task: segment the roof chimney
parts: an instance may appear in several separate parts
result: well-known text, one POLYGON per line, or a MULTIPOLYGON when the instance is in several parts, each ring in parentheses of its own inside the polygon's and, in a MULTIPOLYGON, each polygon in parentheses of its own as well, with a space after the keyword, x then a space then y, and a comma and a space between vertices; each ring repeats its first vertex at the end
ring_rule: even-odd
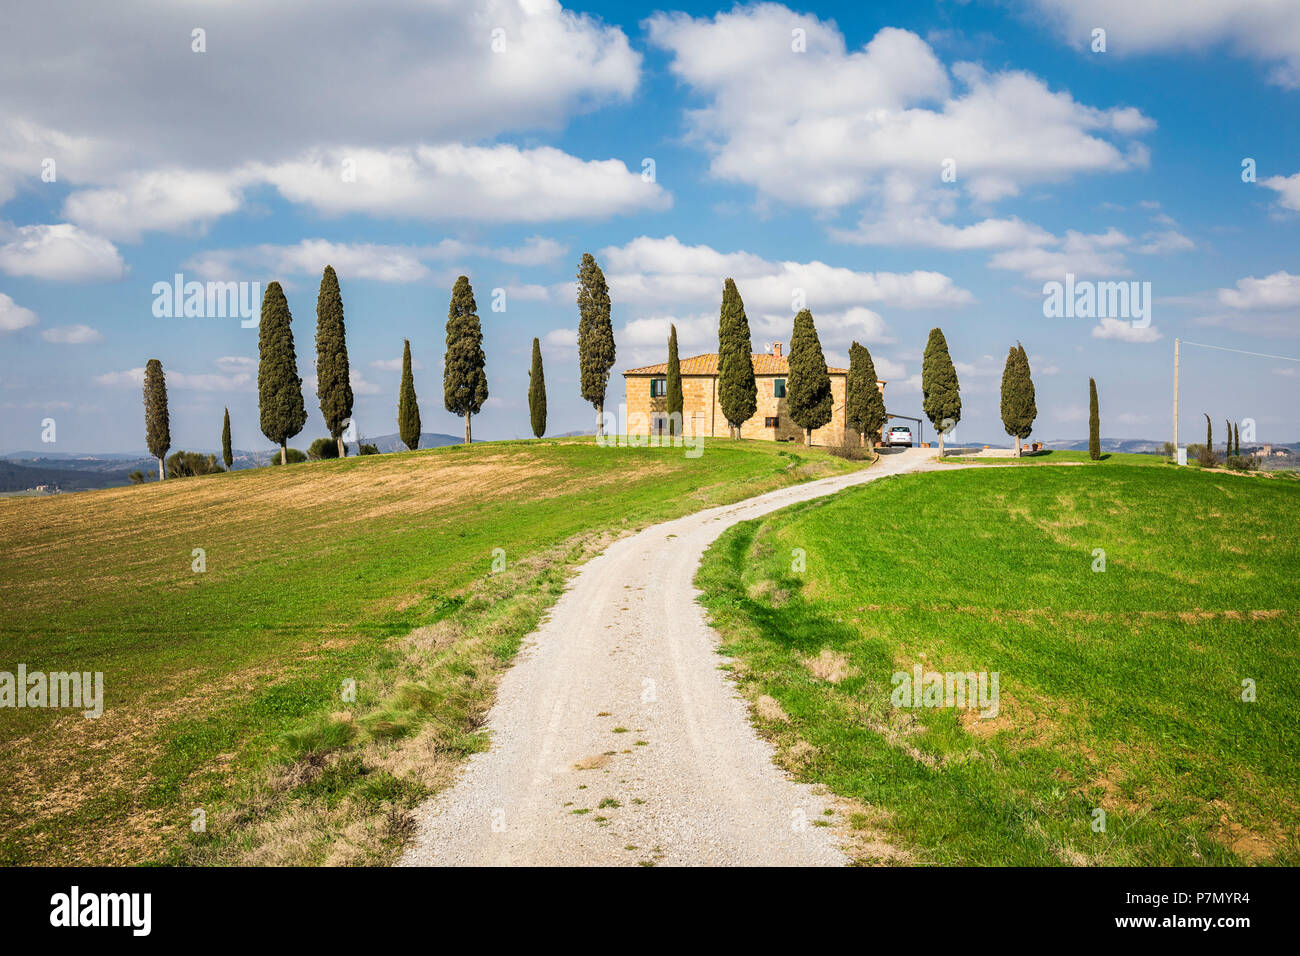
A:
POLYGON ((778 341, 772 344, 772 354, 779 359, 782 355, 782 343, 778 341))

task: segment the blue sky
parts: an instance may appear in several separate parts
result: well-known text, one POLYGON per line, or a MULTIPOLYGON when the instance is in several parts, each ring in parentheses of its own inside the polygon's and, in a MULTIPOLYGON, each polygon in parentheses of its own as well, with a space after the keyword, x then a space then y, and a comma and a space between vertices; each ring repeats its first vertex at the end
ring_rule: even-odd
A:
MULTIPOLYGON (((582 252, 594 252, 610 280, 618 353, 609 404, 622 401, 621 369, 663 360, 668 323, 676 322, 684 355, 714 350, 722 278, 736 277, 756 342, 788 341, 797 289, 807 298, 831 363, 842 364, 855 337, 873 352, 892 413, 919 415, 920 350, 932 325, 944 328, 963 384, 962 440, 1001 441, 997 388, 1008 346, 1024 342, 1038 385, 1037 438, 1083 437, 1089 375, 1098 378, 1105 437, 1168 437, 1173 338, 1277 355, 1300 355, 1300 123, 1300 5, 1231 0, 1188 12, 1182 3, 1055 0, 712 6, 378 0, 363 7, 327 0, 274 5, 124 3, 110 12, 86 0, 13 12, 0 49, 0 450, 128 451, 144 447, 138 369, 155 356, 168 372, 173 448, 215 449, 228 405, 237 448, 270 448, 256 425, 256 333, 233 318, 155 317, 153 286, 182 272, 188 281, 282 282, 289 297, 309 419, 297 447, 325 433, 311 384, 316 290, 327 261, 341 276, 361 433, 394 432, 402 339, 411 339, 425 431, 460 432, 440 398, 447 299, 456 274, 470 276, 483 318, 491 399, 475 423, 476 438, 527 436, 526 376, 532 336, 544 341, 551 432, 591 428, 591 411, 577 395, 573 277, 582 252), (1043 285, 1070 272, 1081 280, 1150 282, 1154 303, 1147 328, 1121 319, 1044 318, 1043 285), (41 444, 44 419, 55 419, 57 442, 41 444), (1094 27, 1106 30, 1104 53, 1091 50, 1094 27), (1255 160, 1255 182, 1242 181, 1243 159, 1255 160), (505 290, 505 311, 491 311, 494 289, 505 290)), ((1199 435, 1200 416, 1256 420, 1260 440, 1296 440, 1296 363, 1185 347, 1183 351, 1183 437, 1199 435)))

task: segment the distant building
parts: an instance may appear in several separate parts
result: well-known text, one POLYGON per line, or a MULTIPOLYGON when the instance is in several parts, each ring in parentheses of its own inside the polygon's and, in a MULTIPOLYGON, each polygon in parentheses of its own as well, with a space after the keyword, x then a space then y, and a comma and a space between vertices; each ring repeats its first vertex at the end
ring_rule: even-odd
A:
MULTIPOLYGON (((805 433, 790 419, 786 401, 786 389, 789 372, 788 359, 782 355, 782 344, 776 341, 768 353, 753 354, 751 358, 757 385, 757 411, 741 428, 742 438, 802 441, 805 433)), ((683 399, 684 428, 687 435, 728 437, 728 426, 717 396, 719 365, 717 352, 680 359, 683 399)), ((624 371, 629 434, 666 434, 666 362, 655 365, 624 371)), ((813 443, 820 445, 838 445, 845 441, 845 396, 848 369, 829 367, 833 403, 832 418, 828 424, 813 431, 813 443)), ((878 387, 883 395, 885 383, 879 379, 878 387)))

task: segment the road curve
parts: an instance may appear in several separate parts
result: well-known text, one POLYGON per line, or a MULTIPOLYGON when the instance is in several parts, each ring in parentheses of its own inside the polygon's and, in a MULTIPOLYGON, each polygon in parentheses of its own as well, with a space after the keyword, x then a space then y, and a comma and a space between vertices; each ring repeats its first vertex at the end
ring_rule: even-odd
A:
POLYGON ((708 626, 693 581, 705 548, 729 526, 793 504, 886 476, 937 466, 931 450, 912 449, 885 456, 870 469, 790 487, 660 524, 617 542, 580 569, 542 626, 526 639, 513 667, 503 677, 487 722, 492 747, 469 759, 459 780, 417 810, 417 837, 399 865, 840 865, 847 862, 832 828, 811 825, 830 804, 789 779, 773 762, 773 749, 753 732, 745 703, 719 665, 716 633, 708 626))

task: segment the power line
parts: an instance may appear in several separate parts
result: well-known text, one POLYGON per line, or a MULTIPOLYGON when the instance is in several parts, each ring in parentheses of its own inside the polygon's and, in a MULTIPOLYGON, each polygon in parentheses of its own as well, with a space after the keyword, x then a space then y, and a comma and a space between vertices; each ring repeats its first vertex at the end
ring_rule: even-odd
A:
POLYGON ((1181 341, 1185 344, 1217 350, 1253 356, 1296 362, 1300 362, 1300 358, 1290 357, 1264 353, 1260 353, 1201 343, 1196 343, 1185 339, 1181 341))

